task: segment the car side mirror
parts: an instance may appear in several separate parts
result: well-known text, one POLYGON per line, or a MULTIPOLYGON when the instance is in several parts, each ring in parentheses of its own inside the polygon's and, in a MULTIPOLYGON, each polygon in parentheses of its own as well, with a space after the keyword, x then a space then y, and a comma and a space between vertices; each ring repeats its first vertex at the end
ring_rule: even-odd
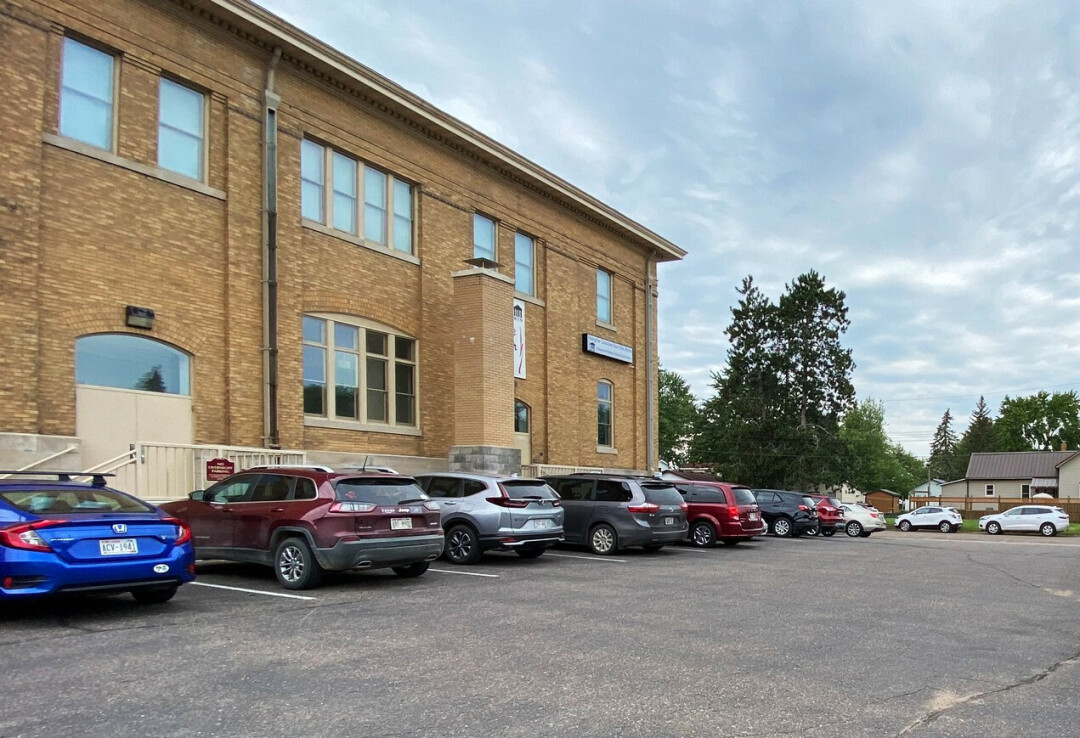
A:
POLYGON ((206 501, 206 490, 196 490, 189 494, 189 500, 201 502, 206 501))

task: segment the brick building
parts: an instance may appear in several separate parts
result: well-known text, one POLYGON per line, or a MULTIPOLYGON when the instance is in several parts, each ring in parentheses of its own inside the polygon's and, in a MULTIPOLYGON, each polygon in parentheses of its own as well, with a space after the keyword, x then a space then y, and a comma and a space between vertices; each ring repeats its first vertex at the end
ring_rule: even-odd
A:
POLYGON ((246 0, 7 0, 0 4, 4 145, 0 150, 0 459, 8 465, 70 451, 64 462, 84 468, 104 462, 136 441, 303 449, 313 461, 395 457, 403 468, 470 465, 510 471, 520 462, 645 469, 656 466, 655 264, 683 257, 683 250, 531 162, 246 0))

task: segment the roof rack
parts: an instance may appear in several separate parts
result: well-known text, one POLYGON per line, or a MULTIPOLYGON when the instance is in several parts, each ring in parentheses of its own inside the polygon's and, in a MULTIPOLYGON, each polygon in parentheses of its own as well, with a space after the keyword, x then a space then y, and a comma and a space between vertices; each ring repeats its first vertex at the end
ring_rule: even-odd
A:
POLYGON ((80 472, 76 471, 14 470, 0 470, 0 479, 9 478, 32 477, 41 476, 56 477, 56 481, 63 482, 71 482, 73 477, 92 477, 91 485, 95 487, 106 487, 105 479, 110 476, 115 478, 116 474, 91 471, 80 472))
POLYGON ((398 474, 398 471, 388 466, 374 465, 359 465, 353 464, 339 467, 341 471, 375 472, 390 474, 398 474))
POLYGON ((334 469, 325 465, 298 463, 283 463, 279 464, 262 464, 246 468, 244 471, 248 471, 270 469, 304 469, 329 473, 335 473, 334 469))

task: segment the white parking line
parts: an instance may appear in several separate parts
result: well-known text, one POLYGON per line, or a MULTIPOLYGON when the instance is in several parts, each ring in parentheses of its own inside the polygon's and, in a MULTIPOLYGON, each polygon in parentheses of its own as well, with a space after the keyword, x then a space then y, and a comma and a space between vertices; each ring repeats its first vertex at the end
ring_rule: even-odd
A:
POLYGON ((668 547, 663 550, 678 553, 685 553, 708 554, 709 552, 708 550, 693 548, 680 548, 668 547))
POLYGON ((270 592, 259 590, 229 586, 196 581, 188 584, 200 586, 228 590, 246 593, 311 601, 316 600, 315 597, 276 592, 270 592))
POLYGON ((627 563, 626 560, 604 557, 590 556, 559 554, 547 552, 543 555, 550 557, 557 557, 587 560, 592 560, 613 563, 627 563))
POLYGON ((499 578, 499 575, 474 572, 452 570, 448 570, 429 568, 427 571, 443 573, 464 575, 480 577, 495 578, 499 578))
MULTIPOLYGON (((1073 547, 1080 547, 1080 543, 1057 543, 1014 540, 974 540, 931 538, 924 538, 920 540, 916 539, 904 539, 905 543, 948 543, 994 545, 1003 546, 1041 546, 1054 548, 1073 547)), ((898 542, 899 538, 890 537, 885 540, 889 543, 898 542)))

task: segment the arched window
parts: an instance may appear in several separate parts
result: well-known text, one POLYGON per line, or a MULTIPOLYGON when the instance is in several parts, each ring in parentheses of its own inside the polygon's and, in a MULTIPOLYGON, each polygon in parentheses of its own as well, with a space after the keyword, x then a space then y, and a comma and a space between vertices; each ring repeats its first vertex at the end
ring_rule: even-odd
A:
POLYGON ((186 353, 156 340, 132 334, 95 334, 76 338, 76 383, 80 384, 190 396, 190 358, 186 353))
POLYGON ((600 380, 597 385, 597 446, 605 448, 614 448, 613 431, 613 384, 606 380, 600 380))
POLYGON ((520 400, 515 400, 514 423, 514 431, 518 433, 530 433, 531 414, 530 407, 525 403, 520 400))

